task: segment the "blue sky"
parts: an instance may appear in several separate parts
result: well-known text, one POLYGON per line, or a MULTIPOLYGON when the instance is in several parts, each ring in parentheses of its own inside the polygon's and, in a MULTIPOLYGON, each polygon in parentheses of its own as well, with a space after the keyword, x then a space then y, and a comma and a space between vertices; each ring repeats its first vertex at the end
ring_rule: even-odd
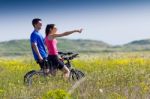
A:
POLYGON ((0 20, 1 24, 0 25, 1 29, 0 34, 0 41, 4 41, 14 39, 29 39, 30 34, 33 30, 31 23, 32 19, 36 17, 41 18, 43 22, 43 26, 40 32, 44 35, 44 31, 46 24, 53 23, 57 25, 59 32, 81 28, 85 29, 82 34, 74 34, 64 38, 77 39, 90 39, 103 41, 110 44, 116 45, 120 44, 124 44, 134 40, 147 39, 150 37, 150 2, 143 0, 0 0, 0 20))

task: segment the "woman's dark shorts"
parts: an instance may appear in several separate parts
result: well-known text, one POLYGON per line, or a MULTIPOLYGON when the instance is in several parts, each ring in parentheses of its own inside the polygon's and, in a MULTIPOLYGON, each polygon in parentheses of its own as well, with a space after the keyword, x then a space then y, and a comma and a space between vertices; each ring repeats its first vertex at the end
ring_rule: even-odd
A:
POLYGON ((48 55, 48 61, 51 62, 52 66, 56 69, 56 68, 61 69, 63 68, 65 64, 61 61, 57 55, 48 55))

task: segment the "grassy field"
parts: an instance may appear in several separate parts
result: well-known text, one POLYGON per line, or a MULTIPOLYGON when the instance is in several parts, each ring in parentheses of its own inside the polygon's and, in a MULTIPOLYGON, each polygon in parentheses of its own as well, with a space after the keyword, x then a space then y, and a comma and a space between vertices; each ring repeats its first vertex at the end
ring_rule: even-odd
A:
POLYGON ((59 71, 57 77, 47 77, 44 81, 32 86, 28 86, 24 85, 23 81, 23 77, 25 73, 33 69, 38 70, 39 66, 35 63, 33 59, 25 56, 24 57, 8 58, 0 58, 0 99, 67 99, 65 98, 72 99, 150 99, 150 52, 134 52, 130 53, 111 53, 91 54, 87 55, 83 54, 78 58, 73 61, 74 67, 79 69, 83 71, 87 75, 81 83, 77 81, 64 81, 59 71), (78 87, 72 91, 73 86, 78 83, 78 87), (68 91, 72 90, 71 94, 68 91))

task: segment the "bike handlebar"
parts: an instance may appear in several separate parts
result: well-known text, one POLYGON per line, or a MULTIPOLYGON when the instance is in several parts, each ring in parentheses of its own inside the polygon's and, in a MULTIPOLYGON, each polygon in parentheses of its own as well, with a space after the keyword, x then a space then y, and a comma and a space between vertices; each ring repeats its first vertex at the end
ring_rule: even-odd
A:
POLYGON ((78 53, 68 52, 58 52, 63 59, 66 60, 71 60, 78 56, 79 54, 78 53))
POLYGON ((75 53, 72 52, 58 52, 58 54, 63 55, 70 55, 75 53))
POLYGON ((73 54, 73 55, 65 57, 64 55, 63 59, 66 60, 71 60, 78 56, 78 54, 73 54))

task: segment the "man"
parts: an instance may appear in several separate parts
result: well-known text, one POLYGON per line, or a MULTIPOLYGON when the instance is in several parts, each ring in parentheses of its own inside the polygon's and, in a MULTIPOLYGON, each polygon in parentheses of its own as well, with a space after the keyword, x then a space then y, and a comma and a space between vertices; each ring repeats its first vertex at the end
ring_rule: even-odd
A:
POLYGON ((44 62, 47 58, 47 54, 44 44, 44 39, 42 35, 39 31, 41 29, 42 25, 42 20, 38 18, 36 18, 32 20, 32 24, 34 28, 33 32, 31 33, 30 40, 32 51, 34 58, 39 65, 40 65, 41 69, 43 69, 47 71, 48 73, 48 68, 45 64, 44 62))

